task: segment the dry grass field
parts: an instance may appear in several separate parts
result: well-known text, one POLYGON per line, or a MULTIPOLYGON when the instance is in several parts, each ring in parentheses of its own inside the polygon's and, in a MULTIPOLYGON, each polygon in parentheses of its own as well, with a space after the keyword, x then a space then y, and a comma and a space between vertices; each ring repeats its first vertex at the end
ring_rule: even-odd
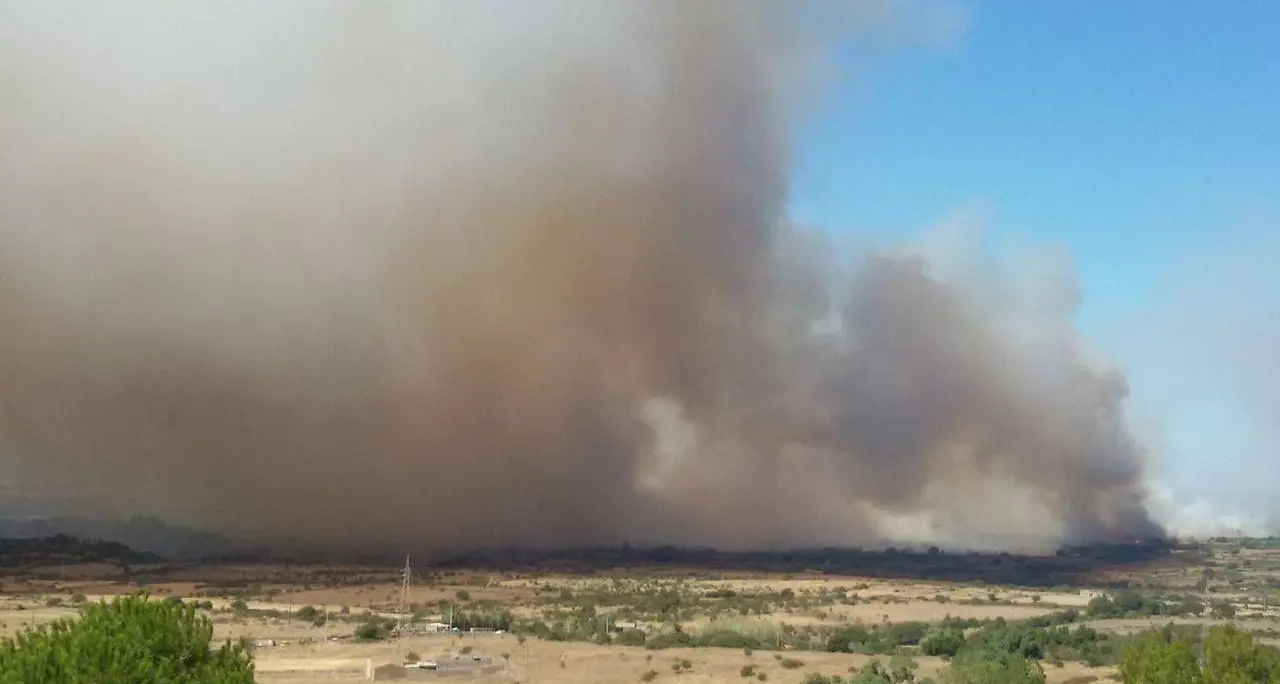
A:
MULTIPOLYGON (((850 574, 753 572, 677 567, 641 567, 594 572, 417 568, 411 590, 402 600, 400 575, 397 568, 253 563, 200 565, 155 563, 126 567, 110 562, 29 564, 0 574, 0 637, 77 614, 76 605, 142 590, 159 600, 177 598, 198 602, 214 624, 216 639, 241 640, 254 646, 259 681, 292 683, 364 680, 366 665, 394 663, 410 653, 427 660, 487 658, 500 672, 459 677, 471 681, 596 683, 671 682, 781 682, 797 684, 809 673, 849 676, 875 659, 886 665, 910 663, 918 679, 939 677, 948 664, 911 644, 877 654, 828 652, 822 641, 841 629, 864 628, 881 634, 915 622, 932 631, 947 620, 971 635, 998 619, 1011 623, 1076 611, 1080 622, 1102 632, 1122 635, 1170 623, 1195 626, 1206 619, 1198 616, 1087 614, 1096 595, 1117 594, 1117 580, 1170 605, 1191 593, 1230 607, 1236 623, 1268 641, 1280 636, 1279 552, 1218 544, 1201 551, 1196 563, 1157 561, 1141 566, 1101 568, 1098 586, 1033 587, 850 574), (508 632, 426 634, 428 623, 503 614, 523 626, 524 637, 508 632), (692 636, 729 632, 754 639, 757 649, 671 643, 652 648, 656 635, 673 632, 692 636), (373 621, 394 628, 403 604, 413 631, 400 637, 384 632, 365 639, 355 638, 360 626, 373 621), (648 632, 650 647, 618 644, 627 630, 648 632), (573 636, 584 623, 609 637, 573 636)), ((1110 666, 1046 657, 1046 681, 1056 684, 1105 680, 1115 672, 1110 666)))

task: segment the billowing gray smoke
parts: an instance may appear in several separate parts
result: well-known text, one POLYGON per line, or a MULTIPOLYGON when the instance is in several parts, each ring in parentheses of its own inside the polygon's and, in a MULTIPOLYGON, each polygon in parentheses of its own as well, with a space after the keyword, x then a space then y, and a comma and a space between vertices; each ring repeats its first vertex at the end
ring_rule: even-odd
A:
POLYGON ((851 259, 783 217, 790 123, 823 78, 828 39, 904 30, 894 3, 608 2, 602 0, 468 3, 190 3, 8 4, 0 12, 0 434, 11 488, 46 489, 183 521, 332 541, 403 540, 438 546, 666 542, 745 546, 857 543, 885 536, 961 540, 1096 540, 1159 533, 1143 509, 1142 453, 1124 427, 1124 378, 1087 358, 1069 324, 1077 296, 1054 263, 1005 271, 981 259, 928 259, 928 249, 868 250, 851 259))

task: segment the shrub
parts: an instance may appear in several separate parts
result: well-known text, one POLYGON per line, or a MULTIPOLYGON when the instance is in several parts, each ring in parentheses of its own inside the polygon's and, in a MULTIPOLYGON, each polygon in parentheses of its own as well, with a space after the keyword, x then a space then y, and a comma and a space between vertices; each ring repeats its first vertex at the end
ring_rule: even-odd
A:
POLYGON ((463 655, 467 655, 471 654, 474 650, 472 646, 463 646, 459 652, 463 655))
POLYGON ((798 659, 792 658, 784 658, 779 661, 779 665, 785 669, 796 669, 803 667, 804 663, 798 659))
POLYGON ((767 681, 768 677, 767 673, 763 672, 759 672, 756 676, 757 680, 761 682, 767 681))
POLYGON ((145 594, 115 598, 111 603, 87 604, 78 620, 62 619, 0 643, 0 682, 31 684, 81 684, 126 682, 136 684, 253 684, 252 657, 240 646, 227 642, 219 649, 211 649, 213 627, 207 616, 197 615, 195 606, 149 601, 145 594))
POLYGON ((957 659, 946 674, 945 680, 950 684, 1044 684, 1045 676, 1037 663, 1015 654, 1005 654, 995 658, 989 658, 976 655, 957 659))
POLYGON ((914 680, 914 676, 908 671, 900 672, 901 680, 892 675, 878 660, 873 660, 850 680, 851 684, 906 684, 914 680))
POLYGON ((754 637, 731 630, 720 630, 703 634, 697 641, 698 646, 748 649, 758 647, 760 642, 754 637))
POLYGON ((86 596, 82 593, 74 593, 71 598, 72 603, 78 605, 84 604, 87 600, 86 596))
POLYGON ((455 598, 459 601, 470 601, 470 595, 467 590, 459 590, 455 592, 455 598))
POLYGON ((386 639, 389 635, 389 632, 380 621, 375 620, 371 620, 363 623, 357 627, 354 634, 357 639, 364 641, 373 641, 386 639))
POLYGON ((58 597, 51 597, 46 600, 46 606, 51 607, 56 607, 62 605, 62 599, 58 597))
POLYGON ((741 677, 745 678, 754 676, 755 672, 755 665, 747 664, 742 666, 739 673, 741 677))
POLYGON ((636 629, 627 629, 617 635, 614 643, 625 646, 644 646, 646 641, 646 636, 644 632, 636 629))
POLYGON ((645 647, 651 650, 659 650, 688 645, 690 641, 688 634, 683 632, 668 632, 648 637, 646 640, 645 647))
POLYGON ((404 656, 405 662, 415 662, 420 660, 420 656, 417 652, 410 650, 404 656))
POLYGON ((640 680, 643 682, 650 682, 658 676, 658 671, 650 669, 641 675, 640 680))
POLYGON ((945 629, 929 633, 921 642, 920 646, 922 654, 931 656, 954 657, 966 641, 962 631, 954 629, 945 629))
POLYGON ((824 649, 829 652, 853 652, 856 646, 867 643, 870 639, 870 634, 864 627, 847 627, 835 631, 828 637, 824 649))

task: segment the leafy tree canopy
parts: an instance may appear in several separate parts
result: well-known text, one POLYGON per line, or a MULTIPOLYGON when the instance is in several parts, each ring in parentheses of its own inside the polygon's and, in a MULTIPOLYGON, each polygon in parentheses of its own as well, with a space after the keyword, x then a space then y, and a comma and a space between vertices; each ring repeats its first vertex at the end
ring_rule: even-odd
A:
POLYGON ((1189 639, 1177 637, 1170 629, 1152 631, 1142 636, 1124 650, 1120 666, 1120 675, 1124 684, 1280 684, 1280 652, 1275 648, 1255 643, 1251 635, 1231 625, 1211 629, 1204 643, 1204 660, 1201 668, 1196 647, 1189 639))
POLYGON ((252 656, 242 647, 229 642, 216 649, 211 648, 213 626, 206 616, 197 614, 195 605, 149 601, 147 596, 140 594, 85 606, 79 619, 60 620, 0 642, 0 684, 253 684, 252 656))

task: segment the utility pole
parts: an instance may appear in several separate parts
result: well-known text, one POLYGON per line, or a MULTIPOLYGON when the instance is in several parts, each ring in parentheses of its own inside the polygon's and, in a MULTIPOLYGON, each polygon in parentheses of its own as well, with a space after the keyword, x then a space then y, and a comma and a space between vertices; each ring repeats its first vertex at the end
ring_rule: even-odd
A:
POLYGON ((1207 638, 1208 628, 1208 620, 1212 614, 1208 593, 1208 580, 1206 577, 1205 582, 1205 588, 1202 597, 1204 605, 1202 615, 1203 619, 1199 649, 1198 660, 1199 668, 1203 671, 1205 663, 1205 642, 1207 638))
POLYGON ((405 567, 403 568, 402 586, 400 599, 399 622, 397 633, 397 658, 402 658, 402 642, 404 633, 406 629, 406 614, 410 592, 412 575, 411 555, 406 555, 405 567))

